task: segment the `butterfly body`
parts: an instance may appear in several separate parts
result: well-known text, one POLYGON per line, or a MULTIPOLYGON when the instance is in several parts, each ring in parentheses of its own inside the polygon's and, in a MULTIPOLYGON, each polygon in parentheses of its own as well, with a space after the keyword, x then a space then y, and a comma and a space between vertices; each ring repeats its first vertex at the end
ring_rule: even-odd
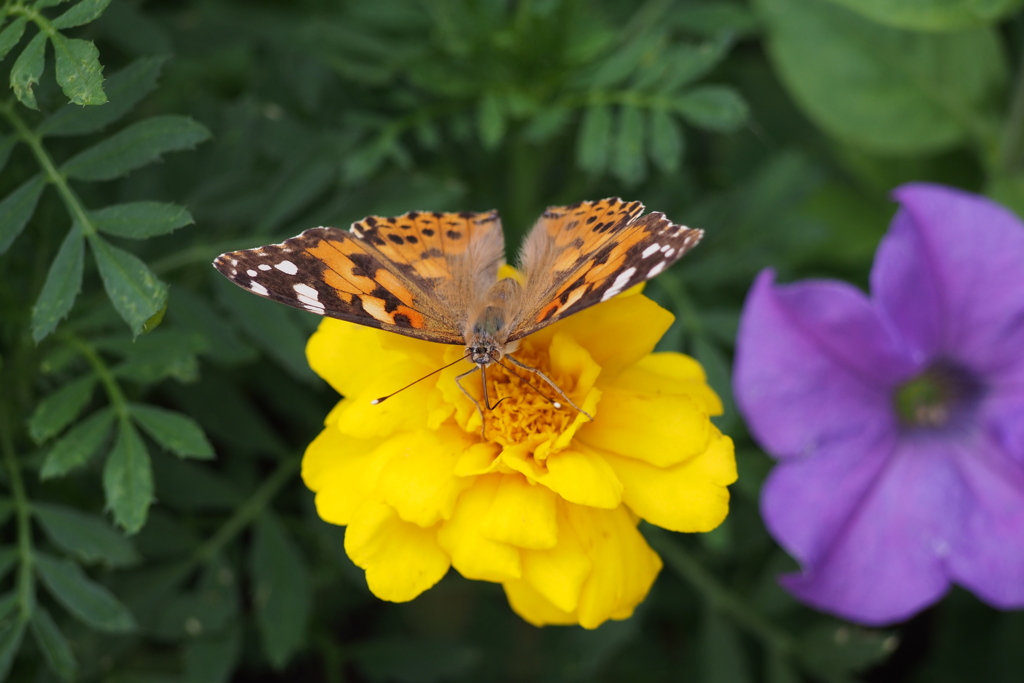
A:
POLYGON ((504 257, 504 240, 497 212, 472 213, 411 212, 397 217, 367 217, 346 231, 336 228, 314 228, 279 244, 222 254, 213 265, 232 282, 259 295, 315 313, 434 342, 465 346, 465 358, 481 370, 505 358, 523 368, 511 355, 522 338, 573 313, 610 298, 660 273, 698 243, 704 231, 673 224, 659 212, 642 215, 643 204, 612 198, 547 209, 524 241, 517 264, 519 278, 497 276, 504 257))

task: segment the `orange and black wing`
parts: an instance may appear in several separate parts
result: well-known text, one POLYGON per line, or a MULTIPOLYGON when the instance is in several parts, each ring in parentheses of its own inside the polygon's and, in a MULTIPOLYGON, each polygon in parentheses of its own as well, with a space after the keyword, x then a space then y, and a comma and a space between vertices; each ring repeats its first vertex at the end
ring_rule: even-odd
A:
POLYGON ((335 228, 314 228, 279 244, 222 254, 213 265, 232 282, 259 295, 307 311, 434 342, 462 344, 466 313, 451 298, 451 292, 473 287, 480 270, 489 270, 489 261, 500 261, 502 248, 501 228, 495 213, 431 214, 413 212, 396 218, 370 217, 353 225, 351 232, 335 228), (475 244, 479 239, 488 249, 475 244), (499 254, 493 255, 495 241, 499 254))
POLYGON ((639 202, 625 202, 618 197, 561 207, 548 207, 525 241, 520 254, 520 266, 525 280, 522 313, 510 336, 510 341, 523 337, 551 323, 618 294, 657 275, 696 245, 704 231, 674 224, 659 212, 643 215, 644 206, 639 202))

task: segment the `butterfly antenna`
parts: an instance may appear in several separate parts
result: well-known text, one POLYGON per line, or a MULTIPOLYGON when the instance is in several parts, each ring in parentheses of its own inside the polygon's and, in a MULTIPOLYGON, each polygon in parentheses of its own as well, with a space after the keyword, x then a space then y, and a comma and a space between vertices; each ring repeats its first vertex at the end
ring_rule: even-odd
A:
POLYGON ((450 363, 443 366, 417 379, 394 392, 384 396, 372 400, 370 405, 377 405, 401 392, 430 377, 448 368, 469 357, 468 352, 467 354, 450 363))
POLYGON ((563 406, 561 403, 548 397, 536 386, 528 380, 525 376, 521 374, 513 368, 499 360, 498 359, 497 363, 506 370, 520 379, 525 384, 532 389, 539 395, 550 403, 555 409, 559 409, 563 406))
MULTIPOLYGON (((593 417, 586 411, 580 407, 552 380, 547 375, 537 368, 530 366, 519 361, 509 354, 504 357, 515 366, 527 371, 535 374, 556 391, 573 408, 588 418, 588 420, 593 421, 593 417)), ((551 402, 554 408, 560 408, 561 404, 548 398, 533 385, 518 373, 514 373, 541 395, 551 402)))

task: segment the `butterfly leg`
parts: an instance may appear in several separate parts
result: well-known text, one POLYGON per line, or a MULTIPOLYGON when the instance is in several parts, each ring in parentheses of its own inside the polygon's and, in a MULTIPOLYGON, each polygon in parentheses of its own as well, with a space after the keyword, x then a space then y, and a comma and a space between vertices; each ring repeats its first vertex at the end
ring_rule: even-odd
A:
POLYGON ((465 372, 455 378, 455 382, 464 395, 472 401, 481 419, 481 436, 484 437, 486 424, 484 413, 479 401, 463 386, 461 380, 479 370, 481 374, 484 394, 484 401, 487 402, 486 378, 484 374, 484 365, 478 365, 465 372))
POLYGON ((539 369, 521 362, 510 355, 505 355, 503 359, 506 359, 514 365, 522 369, 535 374, 539 377, 557 392, 569 405, 588 418, 588 420, 593 421, 593 417, 587 412, 577 405, 558 385, 539 369))

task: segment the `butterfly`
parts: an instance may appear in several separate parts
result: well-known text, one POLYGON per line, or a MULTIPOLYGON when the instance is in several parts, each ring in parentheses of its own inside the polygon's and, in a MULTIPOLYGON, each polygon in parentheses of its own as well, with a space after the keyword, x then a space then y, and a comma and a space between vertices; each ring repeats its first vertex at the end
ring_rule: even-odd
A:
MULTIPOLYGON (((547 208, 523 242, 518 258, 519 278, 497 278, 504 257, 504 239, 497 211, 449 213, 412 211, 397 217, 369 216, 349 228, 315 227, 279 244, 221 254, 213 265, 232 282, 261 296, 311 312, 432 342, 463 346, 473 368, 456 379, 484 418, 479 402, 460 384, 463 377, 505 360, 542 378, 575 408, 585 414, 550 378, 511 356, 522 338, 657 275, 698 244, 704 231, 674 224, 659 212, 643 214, 644 204, 613 198, 547 208)), ((488 409, 487 382, 483 380, 484 404, 488 409)))

